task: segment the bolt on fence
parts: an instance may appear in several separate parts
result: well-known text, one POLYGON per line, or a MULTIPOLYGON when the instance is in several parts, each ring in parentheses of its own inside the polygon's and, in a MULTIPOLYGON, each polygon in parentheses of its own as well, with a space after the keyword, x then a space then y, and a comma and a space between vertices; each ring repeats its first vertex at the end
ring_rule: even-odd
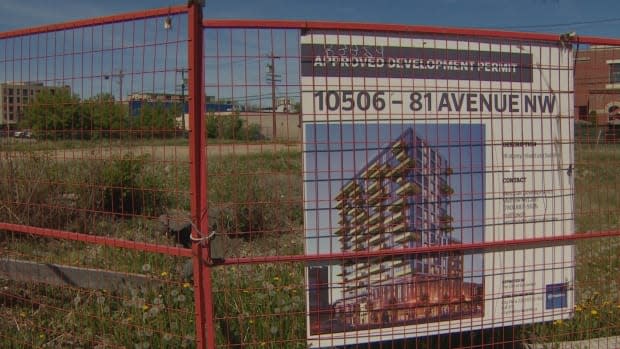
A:
POLYGON ((0 34, 0 120, 3 125, 0 198, 0 313, 0 344, 11 347, 199 347, 203 348, 394 347, 417 348, 472 347, 617 346, 620 319, 617 169, 619 164, 618 133, 620 50, 618 40, 588 37, 386 25, 275 21, 202 21, 202 6, 192 4, 0 34))

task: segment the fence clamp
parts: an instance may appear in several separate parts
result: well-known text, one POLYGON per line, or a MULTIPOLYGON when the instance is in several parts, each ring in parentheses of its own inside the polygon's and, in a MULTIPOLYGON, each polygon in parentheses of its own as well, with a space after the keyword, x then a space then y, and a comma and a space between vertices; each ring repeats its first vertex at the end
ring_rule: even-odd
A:
POLYGON ((202 244, 215 238, 216 232, 217 231, 213 231, 206 235, 192 222, 191 225, 193 229, 197 232, 198 232, 199 237, 194 237, 193 234, 190 234, 190 240, 197 243, 202 244))
POLYGON ((573 31, 574 32, 568 32, 560 35, 559 38, 560 43, 564 49, 570 46, 577 38, 577 34, 573 31))
POLYGON ((210 242, 207 246, 209 247, 209 251, 210 261, 212 265, 214 262, 223 260, 225 251, 223 237, 216 232, 215 230, 206 235, 201 232, 197 227, 197 226, 192 223, 192 227, 198 232, 199 237, 197 238, 190 234, 190 240, 203 246, 208 242, 210 242))

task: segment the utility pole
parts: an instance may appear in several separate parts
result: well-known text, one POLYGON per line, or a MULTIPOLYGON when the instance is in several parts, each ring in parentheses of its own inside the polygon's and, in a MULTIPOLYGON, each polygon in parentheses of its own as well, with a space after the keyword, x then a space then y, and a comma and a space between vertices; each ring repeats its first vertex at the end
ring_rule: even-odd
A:
MULTIPOLYGON (((117 73, 113 73, 109 75, 105 75, 103 79, 108 80, 114 77, 118 78, 117 82, 119 86, 119 101, 122 109, 123 107, 123 79, 125 75, 125 74, 121 68, 117 73)), ((127 115, 126 115, 129 119, 130 115, 130 106, 128 102, 127 109, 127 115)), ((112 95, 113 97, 113 94, 111 90, 112 95)))
POLYGON ((113 73, 109 75, 105 75, 104 78, 105 80, 109 80, 110 78, 117 77, 118 79, 117 83, 119 84, 119 100, 122 105, 123 101, 123 79, 125 75, 125 74, 121 68, 118 73, 113 73))
POLYGON ((176 70, 176 71, 181 73, 181 84, 180 84, 176 86, 181 88, 181 105, 182 105, 181 109, 182 123, 183 131, 186 131, 185 116, 185 90, 187 86, 187 79, 184 75, 188 72, 188 68, 181 68, 176 70))
POLYGON ((272 49, 271 55, 267 56, 271 59, 271 63, 267 65, 267 81, 271 83, 272 107, 272 141, 275 141, 277 133, 276 130, 277 126, 276 117, 276 82, 280 82, 280 75, 275 73, 275 59, 280 57, 274 55, 272 49))

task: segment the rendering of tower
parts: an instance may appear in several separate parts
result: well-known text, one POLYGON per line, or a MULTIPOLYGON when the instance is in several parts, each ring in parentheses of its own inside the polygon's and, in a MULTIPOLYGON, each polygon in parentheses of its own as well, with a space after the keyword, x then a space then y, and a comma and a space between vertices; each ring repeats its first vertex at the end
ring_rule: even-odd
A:
MULTIPOLYGON (((433 147, 409 128, 383 149, 360 170, 335 196, 336 208, 339 213, 339 228, 336 232, 343 252, 391 250, 417 247, 446 245, 457 242, 452 236, 452 218, 449 214, 450 197, 454 191, 449 185, 448 178, 452 173, 447 160, 433 147)), ((464 313, 463 304, 471 300, 475 291, 463 282, 463 254, 456 252, 438 254, 393 255, 345 260, 341 266, 343 297, 340 303, 336 305, 341 321, 351 326, 360 326, 436 318, 449 314, 464 313)))

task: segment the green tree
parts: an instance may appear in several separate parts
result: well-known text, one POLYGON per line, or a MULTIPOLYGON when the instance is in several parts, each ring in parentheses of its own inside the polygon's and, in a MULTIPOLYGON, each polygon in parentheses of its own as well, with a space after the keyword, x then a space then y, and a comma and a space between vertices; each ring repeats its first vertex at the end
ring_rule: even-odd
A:
POLYGON ((241 139, 243 123, 243 120, 239 117, 238 112, 228 115, 215 115, 214 113, 210 113, 207 118, 207 138, 232 139, 241 139))
POLYGON ((90 127, 92 134, 92 138, 119 137, 123 130, 127 130, 129 126, 127 109, 125 106, 115 103, 115 97, 108 93, 102 93, 87 99, 82 105, 83 115, 87 115, 91 121, 90 127))
POLYGON ((260 125, 254 124, 248 124, 240 117, 240 113, 237 111, 228 115, 216 115, 213 113, 209 113, 206 120, 206 127, 207 137, 213 139, 240 140, 247 140, 251 141, 255 140, 259 140, 263 138, 261 132, 260 125))
POLYGON ((301 102, 295 102, 294 104, 293 102, 292 111, 295 112, 301 112, 301 102))
POLYGON ((137 116, 132 116, 131 121, 132 129, 136 132, 138 137, 143 138, 164 137, 174 135, 176 128, 176 117, 181 115, 182 109, 180 105, 167 105, 160 103, 155 104, 143 103, 137 116))
POLYGON ((94 187, 103 190, 103 195, 96 195, 103 198, 102 207, 98 209, 122 215, 133 214, 143 214, 155 216, 161 214, 168 203, 169 198, 162 189, 164 183, 159 171, 149 167, 150 159, 148 155, 136 156, 132 153, 128 153, 123 156, 107 160, 101 171, 101 177, 96 180, 100 182, 94 187))
POLYGON ((69 89, 61 88, 53 90, 43 90, 35 97, 25 109, 24 117, 20 123, 20 127, 25 128, 30 128, 37 138, 58 139, 63 139, 77 137, 92 127, 89 115, 84 114, 80 104, 80 100, 78 96, 71 93, 69 89))

